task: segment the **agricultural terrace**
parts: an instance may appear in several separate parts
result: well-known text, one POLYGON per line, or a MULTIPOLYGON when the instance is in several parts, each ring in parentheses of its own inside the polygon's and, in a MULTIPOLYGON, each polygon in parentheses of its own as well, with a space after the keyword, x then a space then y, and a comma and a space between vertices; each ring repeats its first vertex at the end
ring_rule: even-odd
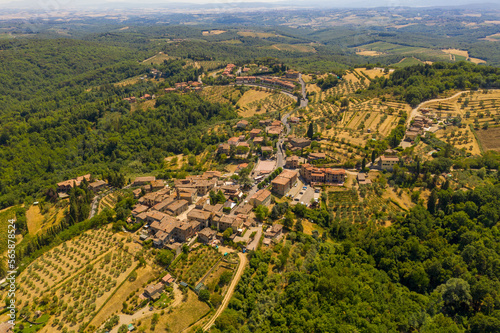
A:
MULTIPOLYGON (((104 229, 87 232, 45 253, 24 270, 18 277, 18 294, 20 314, 34 321, 39 322, 34 312, 40 311, 44 314, 47 324, 42 331, 49 332, 66 329, 76 331, 79 324, 87 322, 93 318, 108 299, 137 265, 133 255, 128 252, 132 246, 124 245, 124 238, 104 229)), ((5 291, 0 296, 5 297, 5 291)))
POLYGON ((381 195, 384 191, 379 184, 375 183, 371 185, 362 185, 359 189, 353 188, 349 189, 333 188, 327 191, 328 195, 328 207, 332 209, 332 213, 336 220, 351 223, 366 223, 370 221, 375 222, 383 226, 390 224, 389 221, 395 218, 395 214, 403 210, 389 198, 385 198, 381 195))
POLYGON ((236 105, 239 106, 238 113, 244 117, 250 117, 256 114, 271 112, 287 108, 291 106, 296 102, 295 99, 287 95, 277 92, 268 92, 263 88, 252 89, 252 88, 244 93, 236 105))
POLYGON ((118 199, 122 198, 127 195, 126 191, 122 190, 118 190, 110 193, 104 196, 99 202, 98 211, 97 213, 99 213, 103 210, 107 208, 112 209, 114 208, 118 201, 118 199))
MULTIPOLYGON (((367 74, 365 69, 356 69, 351 71, 347 71, 346 73, 338 83, 336 86, 331 88, 324 91, 318 90, 319 88, 316 84, 312 82, 307 84, 307 90, 310 92, 316 92, 309 96, 310 103, 314 104, 325 100, 332 97, 339 96, 346 96, 367 88, 370 82, 371 77, 367 74)), ((383 74, 381 72, 380 76, 383 74)))
POLYGON ((205 99, 213 103, 229 103, 234 104, 240 99, 241 95, 241 91, 231 86, 209 86, 204 88, 201 94, 205 99))
POLYGON ((460 149, 464 148, 473 154, 479 154, 481 145, 484 150, 500 148, 500 146, 495 139, 496 128, 500 123, 500 91, 496 90, 484 90, 480 91, 472 91, 447 100, 425 103, 425 107, 430 108, 439 120, 453 123, 453 118, 460 118, 462 126, 459 128, 455 126, 451 126, 437 132, 436 134, 438 138, 451 144, 455 147, 460 149), (471 130, 471 126, 474 129, 480 142, 478 143, 474 134, 471 130))
POLYGON ((200 246, 186 254, 182 254, 171 264, 169 269, 171 272, 178 280, 183 281, 194 287, 207 272, 217 263, 222 259, 222 254, 215 248, 208 246, 200 246))
POLYGON ((224 68, 227 64, 226 62, 216 61, 198 61, 197 64, 205 70, 207 71, 211 71, 216 70, 222 68, 224 68))
POLYGON ((306 109, 298 110, 297 115, 301 117, 305 117, 306 122, 302 123, 294 128, 294 134, 299 135, 305 135, 309 121, 317 125, 317 131, 321 132, 324 137, 332 137, 342 139, 360 146, 364 146, 368 140, 385 138, 398 123, 400 119, 400 112, 410 113, 411 108, 408 104, 391 101, 382 101, 379 99, 373 99, 365 101, 351 97, 349 100, 349 108, 341 109, 339 105, 326 102, 309 105, 306 109))
POLYGON ((209 101, 215 103, 230 103, 236 105, 237 108, 240 115, 244 117, 250 117, 256 114, 271 112, 289 107, 295 103, 295 99, 289 96, 270 89, 258 87, 251 87, 238 88, 230 86, 211 86, 205 88, 202 93, 202 96, 209 101))

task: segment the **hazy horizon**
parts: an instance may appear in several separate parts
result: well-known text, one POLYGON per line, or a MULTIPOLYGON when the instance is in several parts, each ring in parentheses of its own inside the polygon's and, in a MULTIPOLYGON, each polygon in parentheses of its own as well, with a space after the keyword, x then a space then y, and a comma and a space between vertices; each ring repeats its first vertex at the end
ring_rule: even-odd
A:
POLYGON ((160 0, 147 0, 139 2, 135 0, 106 0, 102 1, 92 0, 53 0, 49 1, 39 0, 27 0, 23 1, 9 0, 0 0, 0 5, 4 5, 4 8, 33 10, 40 9, 61 10, 75 8, 115 7, 124 6, 124 8, 144 7, 149 5, 166 6, 186 6, 198 4, 203 5, 208 5, 212 4, 223 8, 226 5, 242 3, 252 3, 270 6, 276 5, 280 7, 285 6, 295 7, 322 8, 346 8, 401 7, 425 7, 448 6, 462 6, 484 4, 500 5, 500 1, 476 0, 423 0, 419 1, 411 0, 356 0, 348 2, 337 0, 330 1, 326 0, 315 0, 309 1, 301 0, 297 1, 269 0, 181 0, 168 1, 160 0))

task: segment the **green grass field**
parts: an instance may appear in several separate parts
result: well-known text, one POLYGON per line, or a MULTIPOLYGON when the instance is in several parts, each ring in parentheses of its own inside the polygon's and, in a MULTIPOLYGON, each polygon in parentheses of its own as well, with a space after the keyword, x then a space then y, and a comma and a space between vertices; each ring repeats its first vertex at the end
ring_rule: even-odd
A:
POLYGON ((391 65, 391 67, 395 67, 399 68, 416 65, 421 64, 423 64, 423 62, 415 58, 411 57, 412 58, 404 58, 401 62, 397 63, 391 65))
POLYGON ((445 54, 440 50, 435 50, 428 48, 407 46, 396 44, 384 42, 373 42, 375 43, 366 44, 358 47, 358 49, 366 51, 374 51, 382 53, 398 55, 422 55, 418 57, 426 61, 428 57, 439 58, 443 60, 449 60, 449 55, 445 54))
POLYGON ((17 207, 19 207, 20 206, 15 206, 6 209, 2 211, 0 211, 0 253, 3 253, 7 248, 7 240, 9 219, 15 218, 15 212, 17 207))

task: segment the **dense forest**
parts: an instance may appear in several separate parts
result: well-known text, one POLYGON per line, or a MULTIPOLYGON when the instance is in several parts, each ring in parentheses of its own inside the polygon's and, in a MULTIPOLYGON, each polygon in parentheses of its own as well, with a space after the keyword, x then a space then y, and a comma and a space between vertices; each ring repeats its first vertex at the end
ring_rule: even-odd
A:
POLYGON ((500 213, 500 185, 495 184, 467 191, 449 189, 437 191, 437 200, 427 209, 418 205, 390 227, 378 229, 371 225, 357 225, 335 220, 328 211, 308 210, 304 217, 321 223, 333 239, 333 243, 318 235, 309 236, 302 234, 299 220, 283 244, 251 254, 250 264, 237 288, 228 308, 215 323, 219 332, 345 332, 352 331, 375 332, 500 332, 500 248, 498 224, 500 213))
POLYGON ((415 106, 423 101, 435 98, 441 93, 450 89, 465 90, 476 90, 480 88, 491 89, 500 87, 500 68, 489 66, 479 66, 462 61, 453 64, 440 62, 429 65, 419 65, 402 68, 397 70, 388 78, 380 78, 371 82, 369 89, 376 89, 380 88, 389 90, 396 95, 401 95, 410 104, 415 106))
MULTIPOLYGON (((59 181, 89 172, 99 175, 108 174, 110 170, 116 172, 126 165, 133 172, 148 172, 158 169, 163 157, 171 153, 179 153, 187 150, 199 153, 209 144, 216 144, 221 139, 202 135, 207 124, 234 118, 236 114, 231 106, 208 103, 196 94, 166 96, 157 99, 154 110, 143 106, 139 102, 136 111, 131 112, 131 105, 121 99, 131 96, 139 97, 146 93, 153 94, 177 82, 196 79, 200 71, 179 60, 166 61, 156 66, 163 71, 162 79, 144 80, 133 85, 119 86, 112 83, 140 74, 149 74, 150 65, 133 62, 115 63, 117 59, 104 57, 99 48, 90 52, 95 59, 76 64, 70 57, 71 52, 82 52, 84 57, 90 45, 86 42, 50 40, 46 41, 29 41, 22 45, 27 48, 26 57, 20 56, 15 60, 28 64, 24 76, 14 75, 8 63, 14 62, 14 55, 7 49, 0 53, 6 60, 0 73, 5 76, 4 95, 0 133, 0 207, 6 207, 44 193, 46 189, 59 181), (60 54, 53 60, 50 56, 57 45, 64 45, 60 54), (29 73, 37 78, 33 80, 25 80, 29 73), (39 73, 34 68, 43 68, 47 70, 39 73), (30 96, 29 91, 37 92, 30 96), (44 47, 39 46, 44 43, 48 44, 44 47), (39 48, 43 51, 35 53, 39 48), (24 80, 25 88, 20 80, 24 80)), ((107 51, 117 57, 124 56, 119 54, 114 55, 114 46, 107 51)))

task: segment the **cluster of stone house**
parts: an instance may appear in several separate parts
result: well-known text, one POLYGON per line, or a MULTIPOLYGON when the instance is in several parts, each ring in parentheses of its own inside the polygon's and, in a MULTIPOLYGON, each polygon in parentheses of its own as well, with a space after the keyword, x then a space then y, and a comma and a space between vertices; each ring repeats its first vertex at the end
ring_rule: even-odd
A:
MULTIPOLYGON (((226 215, 223 211, 226 206, 231 209, 236 205, 235 201, 240 201, 243 195, 239 185, 227 184, 220 180, 221 173, 217 171, 208 171, 201 175, 192 175, 182 179, 174 180, 174 190, 164 185, 161 189, 147 193, 138 199, 138 204, 133 208, 131 222, 138 222, 145 223, 148 227, 148 233, 142 236, 142 240, 151 238, 155 247, 161 248, 165 247, 176 250, 184 243, 197 234, 201 242, 210 242, 217 234, 231 227, 235 232, 239 232, 246 222, 251 222, 248 216, 249 211, 242 208, 236 215, 226 215), (198 196, 205 196, 212 190, 221 191, 227 200, 224 204, 209 205, 207 197, 198 198, 198 196), (191 204, 193 208, 185 214, 191 204), (183 217, 179 217, 182 213, 183 217)), ((152 189, 151 185, 159 181, 153 177, 137 177, 132 184, 142 187, 133 191, 142 195, 146 188, 152 189)))
POLYGON ((257 81, 257 77, 253 76, 239 76, 241 77, 236 77, 236 84, 249 84, 256 83, 257 81))
POLYGON ((176 91, 180 91, 187 92, 194 90, 195 91, 200 91, 204 88, 202 88, 202 83, 201 83, 197 81, 189 81, 187 82, 183 82, 175 83, 175 88, 166 88, 163 90, 167 93, 172 93, 176 91))
POLYGON ((224 70, 222 76, 225 76, 229 78, 234 78, 234 75, 232 73, 236 65, 230 63, 230 64, 227 65, 224 70))
POLYGON ((264 206, 269 204, 271 200, 271 192, 265 189, 262 189, 258 191, 248 199, 248 202, 255 207, 259 206, 260 205, 264 205, 264 206))
POLYGON ((272 121, 270 125, 266 127, 266 133, 270 136, 279 136, 282 132, 283 128, 282 127, 282 122, 278 120, 274 120, 276 121, 272 121))
POLYGON ((77 187, 81 185, 81 184, 84 179, 88 182, 92 179, 90 174, 85 174, 87 175, 80 176, 76 178, 67 180, 57 183, 57 191, 65 193, 70 191, 73 187, 77 187))
POLYGON ((310 162, 320 160, 325 160, 327 157, 325 153, 320 153, 311 152, 308 156, 308 161, 310 162))
POLYGON ((298 176, 298 172, 294 170, 287 170, 285 169, 274 179, 271 181, 272 187, 272 191, 282 196, 286 194, 293 186, 297 182, 298 176))
POLYGON ((433 120, 425 116, 416 116, 413 120, 411 126, 407 130, 405 134, 405 140, 410 142, 415 140, 419 135, 423 134, 425 128, 428 127, 432 126, 433 122, 433 120))
POLYGON ((128 98, 123 98, 123 100, 128 102, 132 104, 133 103, 137 102, 138 99, 141 100, 150 100, 155 98, 156 97, 155 95, 145 94, 144 95, 140 97, 137 99, 135 96, 127 97, 128 98))
POLYGON ((311 144, 311 140, 306 138, 289 137, 287 140, 288 143, 290 147, 289 148, 292 152, 296 151, 300 151, 302 149, 307 147, 311 144))
POLYGON ((149 298, 153 300, 155 300, 159 299, 165 287, 168 286, 172 285, 175 281, 175 280, 168 272, 161 280, 159 283, 156 283, 148 285, 144 290, 143 295, 144 298, 149 298))
POLYGON ((391 149, 387 149, 386 151, 385 149, 384 155, 380 156, 377 161, 378 168, 381 170, 385 170, 392 171, 394 167, 394 165, 398 164, 400 161, 399 157, 397 155, 397 151, 391 149))
POLYGON ((295 89, 295 85, 293 83, 276 78, 272 77, 262 77, 260 81, 261 84, 275 87, 276 86, 286 90, 292 91, 295 89))
MULTIPOLYGON (((237 137, 232 137, 228 139, 227 143, 222 143, 219 145, 217 150, 218 154, 224 154, 229 155, 231 151, 231 147, 246 147, 246 150, 241 149, 241 153, 237 153, 236 157, 243 158, 247 157, 250 146, 246 139, 245 135, 241 135, 237 137)), ((273 148, 271 147, 263 146, 265 142, 265 138, 262 136, 263 130, 259 128, 254 128, 248 132, 251 141, 257 146, 261 146, 261 152, 269 154, 273 154, 273 148)), ((265 127, 266 133, 270 136, 279 136, 282 131, 282 123, 278 120, 268 120, 259 120, 259 125, 265 127)), ((240 120, 234 127, 238 129, 243 130, 249 126, 249 122, 245 120, 240 120)))
POLYGON ((307 163, 300 165, 300 173, 304 180, 310 183, 315 185, 326 184, 343 184, 345 180, 346 175, 346 171, 343 169, 321 168, 317 168, 307 163))
POLYGON ((282 234, 283 229, 283 225, 279 224, 273 224, 272 226, 268 228, 264 234, 263 246, 264 245, 269 246, 274 239, 279 239, 283 233, 282 234))

